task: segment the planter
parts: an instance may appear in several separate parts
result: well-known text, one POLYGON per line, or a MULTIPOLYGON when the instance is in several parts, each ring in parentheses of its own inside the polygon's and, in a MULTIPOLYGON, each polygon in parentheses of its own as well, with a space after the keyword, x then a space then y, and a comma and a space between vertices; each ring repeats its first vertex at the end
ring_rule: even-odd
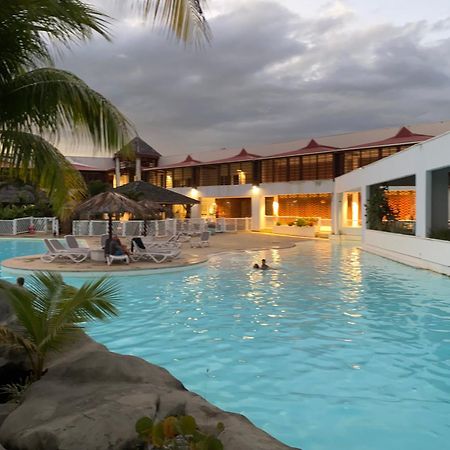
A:
POLYGON ((274 225, 273 228, 273 232, 279 234, 284 234, 293 236, 308 237, 315 237, 319 230, 319 226, 311 226, 299 227, 295 225, 291 226, 285 225, 274 225))

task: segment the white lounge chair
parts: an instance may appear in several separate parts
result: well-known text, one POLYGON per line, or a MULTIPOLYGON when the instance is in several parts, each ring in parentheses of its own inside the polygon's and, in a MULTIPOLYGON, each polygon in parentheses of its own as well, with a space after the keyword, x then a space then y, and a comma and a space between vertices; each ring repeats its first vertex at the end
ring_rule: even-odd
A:
POLYGON ((106 255, 106 260, 108 265, 110 265, 115 261, 126 262, 124 263, 129 264, 130 260, 128 256, 129 255, 123 254, 125 255, 106 255))
POLYGON ((138 241, 136 240, 133 246, 132 261, 147 260, 152 260, 153 262, 160 263, 176 258, 180 255, 181 251, 180 247, 174 247, 173 245, 169 245, 165 247, 152 245, 148 246, 145 245, 142 240, 138 241))
POLYGON ((82 262, 87 259, 89 254, 88 252, 65 248, 58 240, 54 240, 44 239, 44 243, 47 248, 47 253, 41 256, 41 260, 45 262, 51 262, 58 258, 62 258, 69 259, 74 262, 78 263, 82 262))
POLYGON ((101 243, 104 248, 104 252, 106 261, 108 265, 110 265, 115 261, 124 262, 129 265, 130 260, 129 256, 126 254, 118 255, 114 255, 110 254, 111 249, 110 248, 110 242, 111 242, 108 235, 103 235, 102 236, 101 243), (103 236, 106 236, 106 239, 102 239, 105 237, 103 236))
POLYGON ((68 248, 71 249, 75 249, 81 251, 90 252, 90 248, 81 246, 78 241, 74 235, 66 235, 65 238, 66 243, 68 248))
POLYGON ((210 234, 209 231, 205 231, 200 234, 200 236, 192 238, 191 241, 191 247, 204 247, 209 246, 209 238, 210 234))

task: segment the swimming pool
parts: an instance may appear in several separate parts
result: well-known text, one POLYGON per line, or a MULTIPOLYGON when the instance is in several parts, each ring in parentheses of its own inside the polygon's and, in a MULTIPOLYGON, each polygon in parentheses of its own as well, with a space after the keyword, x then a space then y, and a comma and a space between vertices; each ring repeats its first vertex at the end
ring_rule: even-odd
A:
MULTIPOLYGON (((89 326, 89 334, 113 351, 137 355, 167 368, 191 390, 199 393, 221 408, 245 414, 256 424, 286 443, 309 450, 340 449, 353 450, 442 449, 447 447, 450 436, 450 278, 404 266, 373 255, 362 253, 352 245, 341 246, 324 242, 304 242, 297 249, 226 255, 213 259, 208 266, 183 272, 146 276, 118 278, 123 294, 119 317, 107 323, 89 326), (252 263, 264 257, 279 270, 264 272, 251 269, 252 263)), ((16 241, 14 251, 25 255, 21 242, 16 241)), ((10 241, 0 241, 3 256, 10 241)), ((79 285, 79 279, 67 280, 79 285)))

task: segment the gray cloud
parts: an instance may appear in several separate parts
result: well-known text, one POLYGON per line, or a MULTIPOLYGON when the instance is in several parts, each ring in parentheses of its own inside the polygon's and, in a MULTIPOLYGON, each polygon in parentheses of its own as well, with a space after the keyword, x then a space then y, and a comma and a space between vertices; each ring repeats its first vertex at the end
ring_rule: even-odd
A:
POLYGON ((429 36, 437 29, 445 35, 450 30, 450 20, 442 20, 438 23, 419 22, 400 26, 385 24, 358 26, 358 18, 350 14, 306 20, 271 1, 242 7, 228 14, 215 17, 210 21, 214 36, 211 46, 198 51, 178 45, 150 27, 115 26, 113 44, 97 39, 66 54, 60 65, 78 74, 94 88, 112 100, 135 124, 141 136, 162 153, 181 153, 225 147, 234 147, 393 125, 408 122, 449 119, 449 109, 446 100, 450 95, 450 68, 446 58, 450 52, 450 38, 442 37, 430 42, 429 36))

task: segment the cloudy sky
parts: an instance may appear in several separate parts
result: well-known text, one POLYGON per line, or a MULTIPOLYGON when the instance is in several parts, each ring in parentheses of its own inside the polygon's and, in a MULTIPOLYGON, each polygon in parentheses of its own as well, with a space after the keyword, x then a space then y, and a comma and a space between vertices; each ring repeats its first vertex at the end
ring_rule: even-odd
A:
POLYGON ((450 119, 450 8, 447 0, 341 0, 337 1, 305 0, 209 0, 206 12, 213 35, 212 43, 200 50, 179 45, 149 24, 145 25, 128 8, 117 9, 117 0, 94 0, 95 6, 116 18, 111 28, 114 38, 112 43, 96 38, 65 53, 58 65, 75 73, 116 104, 135 125, 141 137, 162 153, 169 154, 283 141, 402 124, 450 119))

